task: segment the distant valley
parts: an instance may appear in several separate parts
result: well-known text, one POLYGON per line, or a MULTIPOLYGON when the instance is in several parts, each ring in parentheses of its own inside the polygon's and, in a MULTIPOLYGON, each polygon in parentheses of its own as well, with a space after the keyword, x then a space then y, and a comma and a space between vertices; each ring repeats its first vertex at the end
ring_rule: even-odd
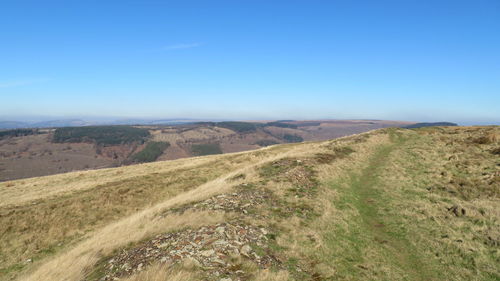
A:
MULTIPOLYGON (((137 163, 176 159, 197 156, 245 151, 276 144, 326 140, 359 133, 379 128, 408 126, 415 123, 395 121, 365 120, 310 120, 306 121, 281 120, 261 122, 207 122, 185 123, 177 125, 144 125, 132 126, 126 125, 70 127, 53 128, 62 122, 49 122, 52 128, 18 129, 0 131, 0 181, 19 179, 82 170, 114 167, 137 163)), ((79 121, 74 120, 75 124, 83 124, 79 121)))

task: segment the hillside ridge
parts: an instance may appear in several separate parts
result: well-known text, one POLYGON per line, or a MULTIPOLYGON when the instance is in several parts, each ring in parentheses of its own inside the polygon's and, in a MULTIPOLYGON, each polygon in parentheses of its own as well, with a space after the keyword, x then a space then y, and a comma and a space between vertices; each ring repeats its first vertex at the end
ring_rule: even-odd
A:
POLYGON ((216 155, 57 175, 0 183, 0 224, 4 226, 0 242, 0 280, 115 280, 201 280, 443 280, 495 280, 500 276, 496 263, 500 238, 499 219, 499 127, 438 127, 415 129, 380 129, 361 134, 328 141, 276 145, 253 151, 216 155))
POLYGON ((60 128, 0 130, 0 181, 34 177, 73 171, 115 167, 145 162, 150 162, 199 156, 252 150, 274 144, 326 140, 385 127, 403 126, 411 123, 395 121, 339 120, 297 121, 266 122, 203 122, 175 125, 103 126, 66 127, 60 128))

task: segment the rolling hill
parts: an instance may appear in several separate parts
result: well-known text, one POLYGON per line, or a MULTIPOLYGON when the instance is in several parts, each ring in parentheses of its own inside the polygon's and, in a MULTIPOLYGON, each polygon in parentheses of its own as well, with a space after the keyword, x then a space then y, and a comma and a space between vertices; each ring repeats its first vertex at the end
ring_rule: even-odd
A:
POLYGON ((19 179, 82 170, 121 166, 141 162, 160 160, 171 160, 188 157, 212 154, 237 152, 255 149, 274 144, 307 141, 325 140, 363 132, 379 128, 408 125, 408 122, 361 120, 334 120, 300 121, 286 120, 287 121, 253 122, 200 122, 171 126, 162 125, 132 126, 125 125, 115 126, 92 126, 37 129, 20 129, 0 131, 0 181, 19 179), (163 148, 153 152, 155 144, 163 148), (146 154, 151 157, 137 157, 146 154))
POLYGON ((500 127, 434 127, 414 129, 387 128, 333 140, 273 145, 253 151, 213 155, 24 179, 0 183, 0 280, 214 280, 218 281, 253 280, 499 280, 500 274, 500 127))

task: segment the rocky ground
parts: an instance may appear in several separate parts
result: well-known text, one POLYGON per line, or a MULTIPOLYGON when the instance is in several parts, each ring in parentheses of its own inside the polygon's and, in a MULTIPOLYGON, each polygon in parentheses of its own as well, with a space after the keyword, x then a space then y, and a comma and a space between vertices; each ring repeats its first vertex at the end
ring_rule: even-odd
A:
MULTIPOLYGON (((116 254, 101 261, 101 265, 97 270, 96 278, 91 278, 87 280, 106 281, 119 279, 141 271, 150 265, 156 263, 171 265, 183 262, 188 262, 201 269, 208 280, 226 281, 247 280, 251 277, 251 272, 245 272, 242 261, 252 263, 261 268, 285 269, 286 257, 279 254, 274 250, 276 234, 271 230, 260 225, 256 225, 256 221, 268 221, 272 217, 279 219, 285 219, 295 216, 306 218, 313 212, 312 208, 303 202, 299 203, 288 202, 286 198, 280 198, 273 192, 265 187, 266 183, 270 180, 291 182, 293 187, 287 191, 287 197, 294 199, 304 196, 313 196, 311 192, 315 187, 314 171, 308 167, 311 159, 286 159, 268 163, 259 169, 261 181, 252 183, 245 183, 234 186, 233 192, 216 195, 205 200, 175 207, 159 214, 160 217, 192 211, 221 211, 237 215, 230 222, 206 226, 196 229, 186 229, 176 232, 166 233, 159 235, 132 247, 122 250, 116 254)), ((295 270, 307 272, 298 265, 295 270)), ((237 175, 238 180, 246 175, 237 175)))
POLYGON ((163 216, 172 213, 181 213, 187 210, 222 210, 226 212, 233 212, 247 214, 257 206, 265 202, 269 202, 272 198, 272 193, 268 191, 249 188, 250 184, 242 184, 240 187, 238 192, 217 195, 206 200, 192 204, 184 205, 180 207, 171 209, 164 213, 163 216))
POLYGON ((148 241, 128 250, 122 252, 108 260, 105 269, 105 275, 101 280, 117 280, 121 277, 140 271, 154 262, 158 262, 166 264, 173 264, 187 260, 196 266, 202 268, 210 276, 219 277, 223 280, 245 280, 247 273, 240 269, 236 261, 243 257, 254 262, 261 268, 268 268, 273 265, 279 265, 281 262, 271 254, 257 254, 253 247, 257 247, 266 251, 269 238, 268 230, 253 226, 236 223, 222 223, 202 227, 198 229, 192 229, 171 233, 161 234, 148 241))
MULTIPOLYGON (((248 224, 242 221, 205 226, 197 229, 187 229, 182 231, 158 235, 152 239, 107 259, 104 269, 104 277, 96 280, 117 280, 122 277, 141 271, 151 264, 157 262, 168 265, 187 261, 204 270, 208 279, 216 280, 248 280, 248 272, 243 271, 240 264, 241 259, 252 262, 261 268, 280 267, 282 263, 278 257, 273 254, 269 247, 269 242, 275 237, 268 229, 248 224)), ((238 187, 238 192, 217 195, 203 201, 185 205, 171 209, 161 214, 162 217, 172 213, 180 213, 190 210, 194 211, 209 210, 232 212, 242 215, 248 215, 256 218, 261 216, 255 213, 255 208, 264 203, 272 201, 273 195, 268 191, 251 188, 249 184, 244 184, 238 187)))

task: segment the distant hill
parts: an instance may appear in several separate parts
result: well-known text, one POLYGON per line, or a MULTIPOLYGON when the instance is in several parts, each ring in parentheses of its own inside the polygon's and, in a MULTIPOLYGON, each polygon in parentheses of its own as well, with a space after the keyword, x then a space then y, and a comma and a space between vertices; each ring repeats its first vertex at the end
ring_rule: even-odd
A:
MULTIPOLYGON (((36 124, 49 129, 13 129, 0 131, 0 181, 46 175, 78 170, 119 166, 134 163, 141 159, 167 160, 218 153, 228 153, 256 149, 274 144, 308 141, 318 141, 336 138, 386 127, 401 127, 409 123, 389 121, 344 120, 302 121, 247 122, 233 121, 186 123, 175 125, 109 125, 91 126, 80 118, 45 122, 36 124), (167 145, 154 144, 156 141, 167 145), (70 124, 74 126, 62 126, 70 124)), ((160 120, 161 123, 170 122, 182 122, 191 120, 160 120)), ((124 120, 124 123, 137 122, 141 120, 124 120)))
POLYGON ((419 128, 426 127, 443 126, 458 126, 458 124, 449 122, 433 122, 431 123, 417 123, 405 126, 403 127, 406 128, 419 128))
POLYGON ((29 127, 29 124, 24 122, 12 121, 0 121, 0 129, 14 129, 25 128, 29 127))
POLYGON ((0 129, 7 129, 28 128, 47 128, 64 127, 85 126, 89 125, 96 124, 95 122, 90 122, 79 119, 62 119, 60 120, 53 120, 37 122, 29 122, 7 121, 0 121, 0 129))
POLYGON ((68 127, 83 126, 87 126, 93 124, 92 122, 88 122, 80 119, 63 119, 61 120, 54 120, 41 122, 33 123, 32 126, 36 128, 41 128, 60 127, 68 127))
POLYGON ((200 120, 182 118, 184 119, 133 119, 103 120, 99 121, 93 120, 92 121, 80 119, 63 119, 51 120, 36 122, 26 122, 10 121, 8 120, 4 121, 0 121, 0 129, 34 128, 46 128, 69 127, 94 126, 99 125, 99 126, 106 125, 179 125, 200 122, 200 120))

